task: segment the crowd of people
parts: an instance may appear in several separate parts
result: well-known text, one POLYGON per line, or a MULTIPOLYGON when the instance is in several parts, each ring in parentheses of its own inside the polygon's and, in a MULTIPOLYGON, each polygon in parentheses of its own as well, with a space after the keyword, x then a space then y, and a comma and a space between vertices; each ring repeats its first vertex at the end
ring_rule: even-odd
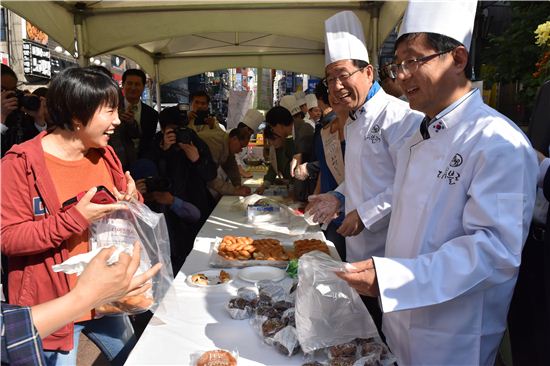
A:
MULTIPOLYGON (((395 46, 395 61, 376 70, 370 62, 361 22, 351 10, 338 13, 325 21, 325 77, 311 94, 297 93, 285 96, 264 114, 251 108, 231 132, 209 113, 210 96, 202 90, 191 94, 189 111, 170 106, 159 113, 141 101, 147 76, 138 68, 125 71, 120 90, 107 69, 96 67, 66 69, 54 78, 48 90, 37 90, 30 96, 16 91, 17 76, 2 64, 2 265, 7 274, 8 303, 22 307, 38 331, 28 340, 29 348, 44 348, 36 357, 50 364, 75 363, 79 333, 91 336, 113 364, 123 363, 136 340, 127 317, 94 318, 93 307, 134 291, 158 271, 158 266, 132 280, 139 249, 113 269, 101 262, 110 252, 102 252, 80 278, 53 272, 51 266, 88 250, 88 226, 94 221, 122 207, 117 203, 102 205, 90 202, 97 186, 105 186, 121 200, 138 199, 167 217, 173 273, 177 273, 193 247, 195 237, 222 195, 246 196, 253 192, 243 184, 243 152, 263 122, 269 168, 256 192, 262 194, 273 185, 288 184, 291 198, 304 203, 306 213, 319 223, 350 271, 338 275, 361 294, 380 332, 401 365, 432 364, 493 365, 507 324, 508 312, 521 263, 523 245, 529 235, 537 188, 550 190, 547 152, 537 154, 516 124, 482 102, 480 91, 471 87, 470 46, 476 8, 476 1, 445 3, 409 3, 395 46), (43 314, 59 313, 52 308, 73 298, 84 299, 74 311, 47 319, 43 314), (87 192, 77 204, 65 210, 61 203, 80 192, 87 192), (104 281, 89 281, 96 276, 104 281)), ((529 351, 513 341, 523 337, 522 328, 512 335, 514 356, 528 354, 534 365, 543 360, 550 338, 550 295, 536 305, 542 317, 536 327, 537 344, 529 351)), ((549 278, 539 278, 529 291, 550 291, 549 278)), ((3 303, 2 314, 6 324, 13 309, 3 303)), ((518 312, 515 321, 526 314, 518 312)))

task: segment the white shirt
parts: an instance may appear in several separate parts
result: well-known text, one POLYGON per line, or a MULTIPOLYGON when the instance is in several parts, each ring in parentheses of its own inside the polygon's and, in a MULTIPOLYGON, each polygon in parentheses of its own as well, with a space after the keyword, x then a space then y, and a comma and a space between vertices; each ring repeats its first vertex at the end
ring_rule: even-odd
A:
POLYGON ((407 104, 387 94, 380 88, 377 93, 362 106, 356 113, 356 121, 348 119, 345 128, 346 143, 345 162, 345 181, 336 189, 345 196, 345 214, 357 209, 365 228, 358 236, 346 237, 346 261, 351 262, 363 260, 375 255, 383 255, 391 204, 392 188, 394 177, 397 152, 404 141, 418 130, 420 122, 423 116, 419 113, 410 109, 407 104))
POLYGON ((391 218, 384 257, 374 257, 382 308, 384 312, 383 331, 400 365, 492 365, 506 325, 507 311, 517 277, 523 244, 527 236, 533 210, 538 169, 537 158, 527 139, 518 127, 504 116, 484 104, 477 90, 429 126, 430 139, 424 140, 418 131, 400 150, 398 155, 391 218))

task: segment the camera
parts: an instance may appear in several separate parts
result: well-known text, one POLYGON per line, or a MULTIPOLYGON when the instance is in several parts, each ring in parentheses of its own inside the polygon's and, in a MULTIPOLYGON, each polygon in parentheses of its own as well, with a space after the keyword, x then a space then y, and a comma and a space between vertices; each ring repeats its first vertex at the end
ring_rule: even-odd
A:
POLYGON ((24 107, 25 108, 30 111, 38 111, 40 107, 41 103, 40 99, 38 96, 30 94, 26 94, 26 93, 20 90, 16 89, 15 91, 14 89, 14 94, 18 101, 18 108, 24 107))
POLYGON ((209 117, 210 113, 210 111, 208 110, 200 110, 196 112, 196 117, 194 123, 196 125, 204 125, 206 121, 205 120, 209 117))
POLYGON ((166 192, 170 191, 171 187, 171 183, 169 179, 167 178, 155 176, 150 176, 145 178, 145 183, 147 191, 148 192, 166 192))
POLYGON ((192 133, 190 129, 186 127, 178 127, 178 128, 174 130, 174 131, 176 135, 176 141, 177 143, 190 144, 192 141, 192 133))

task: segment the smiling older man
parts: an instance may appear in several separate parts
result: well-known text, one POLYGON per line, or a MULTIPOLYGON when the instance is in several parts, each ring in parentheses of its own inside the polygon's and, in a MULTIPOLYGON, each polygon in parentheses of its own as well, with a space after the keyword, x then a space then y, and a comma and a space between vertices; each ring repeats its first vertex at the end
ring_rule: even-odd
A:
MULTIPOLYGON (((360 261, 375 255, 383 255, 391 206, 391 194, 395 171, 397 151, 406 139, 416 131, 422 118, 420 114, 411 110, 406 103, 385 93, 374 79, 374 69, 370 64, 361 23, 352 11, 343 11, 326 20, 325 82, 333 102, 352 112, 345 126, 346 145, 344 182, 334 191, 310 197, 310 207, 315 219, 320 222, 329 223, 339 212, 344 211, 346 216, 337 232, 346 237, 346 260, 351 261, 360 261)), ((376 301, 367 304, 376 323, 380 326, 381 314, 376 301)), ((330 153, 325 155, 327 162, 332 161, 330 153)))

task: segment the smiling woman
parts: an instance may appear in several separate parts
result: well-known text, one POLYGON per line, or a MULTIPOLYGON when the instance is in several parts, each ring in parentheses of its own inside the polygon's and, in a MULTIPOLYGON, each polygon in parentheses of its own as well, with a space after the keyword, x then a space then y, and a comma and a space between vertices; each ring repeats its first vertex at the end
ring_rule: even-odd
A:
MULTIPOLYGON (((74 256, 88 251, 88 227, 90 223, 122 207, 121 203, 97 204, 91 201, 99 186, 104 186, 119 199, 139 198, 133 180, 128 173, 124 174, 119 160, 108 143, 110 136, 120 123, 118 116, 118 87, 108 76, 87 68, 65 69, 54 78, 48 92, 47 106, 52 122, 47 131, 20 145, 15 145, 2 160, 2 200, 1 205, 3 254, 9 257, 8 273, 9 303, 17 305, 34 305, 63 296, 76 286, 76 276, 54 273, 51 266, 74 256), (74 206, 62 207, 61 203, 84 192, 83 197, 74 206)), ((43 339, 48 364, 66 363, 75 365, 79 333, 94 334, 95 341, 114 365, 123 363, 135 342, 132 328, 126 317, 104 317, 96 320, 92 311, 43 339)))

